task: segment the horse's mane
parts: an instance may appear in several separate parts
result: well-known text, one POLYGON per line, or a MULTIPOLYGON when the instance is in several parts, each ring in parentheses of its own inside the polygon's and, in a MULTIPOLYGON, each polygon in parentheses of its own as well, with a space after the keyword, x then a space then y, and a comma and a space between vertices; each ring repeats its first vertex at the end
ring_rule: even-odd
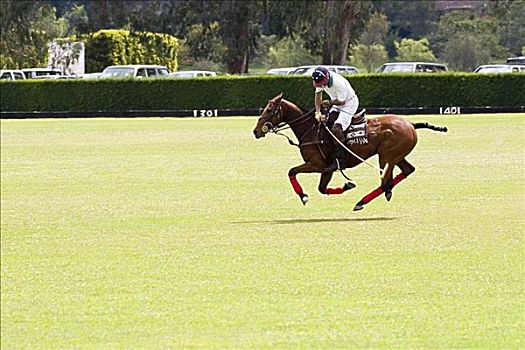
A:
POLYGON ((309 114, 313 114, 315 111, 315 109, 309 110, 302 107, 288 100, 284 99, 281 100, 284 101, 290 105, 300 110, 303 115, 309 114))

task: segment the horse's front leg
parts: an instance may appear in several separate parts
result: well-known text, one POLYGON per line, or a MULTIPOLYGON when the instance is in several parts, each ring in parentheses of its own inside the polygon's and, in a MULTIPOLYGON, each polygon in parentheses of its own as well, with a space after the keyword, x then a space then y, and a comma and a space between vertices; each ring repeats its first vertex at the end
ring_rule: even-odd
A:
POLYGON ((308 162, 290 169, 288 173, 289 180, 296 194, 300 197, 301 201, 304 206, 308 201, 308 195, 304 193, 304 192, 296 177, 297 174, 302 173, 309 173, 322 172, 324 168, 323 164, 318 165, 313 163, 308 162))
POLYGON ((352 182, 348 182, 343 185, 342 187, 330 188, 327 187, 333 175, 333 172, 324 172, 321 176, 319 184, 318 189, 320 193, 328 195, 341 194, 355 187, 356 186, 352 182))

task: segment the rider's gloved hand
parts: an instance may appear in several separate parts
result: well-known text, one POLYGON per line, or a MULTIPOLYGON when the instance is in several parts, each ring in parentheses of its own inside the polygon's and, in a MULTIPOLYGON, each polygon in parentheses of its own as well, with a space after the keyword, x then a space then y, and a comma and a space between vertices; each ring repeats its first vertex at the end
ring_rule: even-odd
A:
POLYGON ((320 112, 315 112, 315 119, 319 122, 324 122, 326 118, 325 115, 324 115, 320 112))
POLYGON ((331 100, 324 100, 323 102, 322 100, 321 107, 324 108, 330 108, 332 105, 330 101, 331 100))

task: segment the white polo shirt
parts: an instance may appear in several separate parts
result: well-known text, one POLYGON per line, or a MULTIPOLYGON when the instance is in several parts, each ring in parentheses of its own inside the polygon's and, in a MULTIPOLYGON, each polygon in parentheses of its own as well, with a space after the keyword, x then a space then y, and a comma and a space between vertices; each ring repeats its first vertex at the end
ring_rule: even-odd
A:
POLYGON ((338 106, 332 106, 330 112, 335 111, 340 112, 338 117, 334 123, 340 124, 345 131, 351 123, 352 117, 356 112, 359 105, 359 100, 354 90, 351 86, 348 80, 339 74, 334 72, 330 72, 330 80, 327 86, 314 89, 316 93, 324 91, 329 95, 332 100, 336 99, 340 101, 344 101, 344 105, 338 106), (330 86, 330 81, 333 83, 330 86))
POLYGON ((332 82, 331 86, 327 86, 331 84, 330 83, 326 86, 322 87, 316 87, 315 92, 317 93, 323 91, 329 95, 332 100, 336 99, 342 101, 346 103, 356 96, 356 94, 354 90, 351 86, 348 80, 341 75, 335 72, 330 72, 330 79, 332 82))

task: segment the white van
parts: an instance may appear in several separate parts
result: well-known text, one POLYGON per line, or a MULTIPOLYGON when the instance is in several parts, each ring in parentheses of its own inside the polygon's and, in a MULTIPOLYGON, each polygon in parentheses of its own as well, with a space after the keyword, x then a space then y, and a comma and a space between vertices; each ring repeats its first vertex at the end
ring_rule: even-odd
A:
POLYGON ((26 79, 25 75, 22 70, 0 70, 0 80, 24 80, 26 79))
POLYGON ((283 68, 275 68, 269 69, 266 73, 266 74, 277 75, 287 75, 291 73, 293 71, 297 69, 297 67, 285 67, 283 68))
POLYGON ((63 75, 61 70, 57 69, 49 68, 24 68, 26 69, 22 69, 26 77, 26 79, 51 79, 64 78, 67 77, 63 75))
POLYGON ((195 70, 197 71, 179 71, 168 74, 170 78, 188 78, 207 77, 212 77, 217 75, 217 73, 212 71, 199 71, 195 70))
POLYGON ((509 65, 525 65, 525 56, 520 56, 518 57, 511 57, 507 58, 506 63, 509 65))
POLYGON ((311 75, 316 68, 321 66, 324 67, 330 71, 335 72, 341 74, 357 74, 359 73, 357 68, 352 66, 332 65, 311 65, 307 66, 302 66, 298 67, 294 70, 289 73, 291 75, 311 75))
POLYGON ((495 65, 482 65, 477 68, 474 72, 476 73, 489 74, 508 73, 512 73, 525 72, 525 65, 509 65, 497 64, 495 65))
POLYGON ((169 73, 168 67, 156 65, 113 65, 105 68, 98 78, 102 79, 107 78, 163 78, 168 77, 169 73))
POLYGON ((79 77, 83 79, 98 79, 102 73, 100 72, 97 72, 93 73, 85 73, 80 75, 79 77))
POLYGON ((379 73, 432 73, 447 72, 448 70, 447 66, 443 64, 428 62, 393 62, 384 64, 376 71, 379 73))

